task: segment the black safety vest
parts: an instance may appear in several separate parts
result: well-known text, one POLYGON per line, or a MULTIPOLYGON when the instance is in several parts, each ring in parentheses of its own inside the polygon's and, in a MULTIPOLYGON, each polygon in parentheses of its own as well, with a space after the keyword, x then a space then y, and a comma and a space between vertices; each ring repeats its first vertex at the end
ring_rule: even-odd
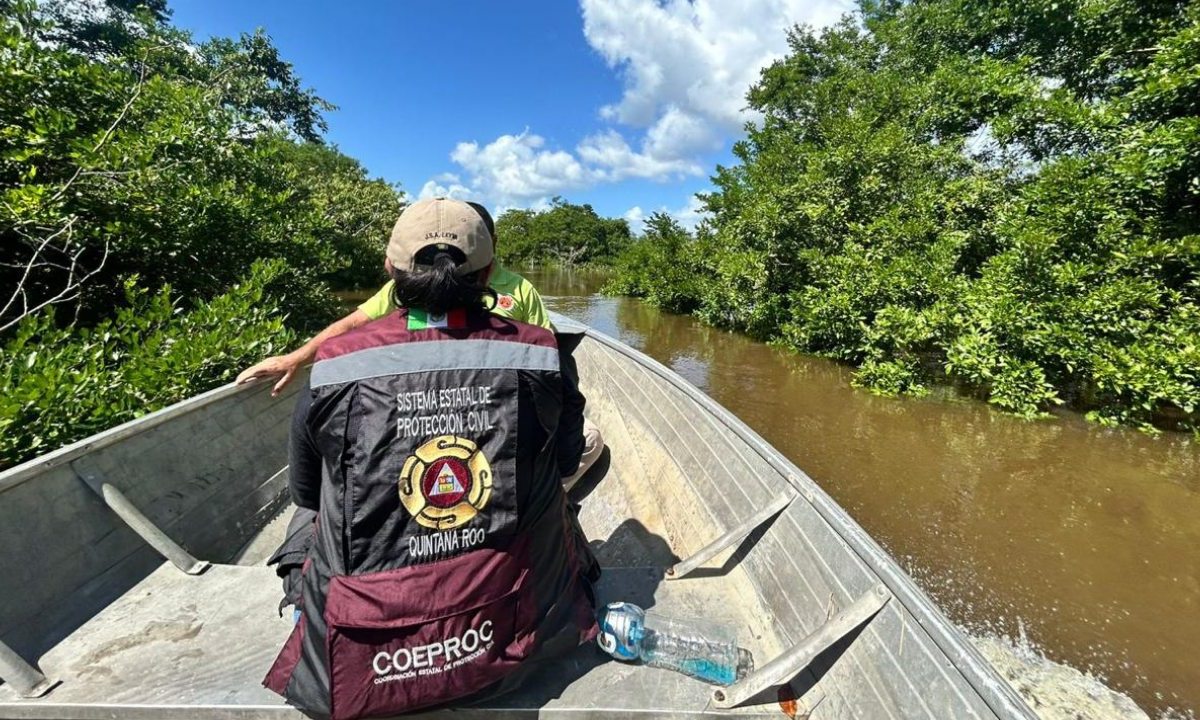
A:
POLYGON ((263 683, 303 711, 336 719, 395 714, 477 697, 507 677, 549 640, 583 642, 595 636, 594 611, 582 569, 591 559, 559 482, 563 472, 556 458, 558 423, 563 401, 560 361, 554 336, 546 329, 489 315, 468 315, 464 327, 409 330, 407 313, 402 310, 323 344, 311 374, 312 403, 305 421, 324 464, 316 532, 302 578, 301 620, 263 683))

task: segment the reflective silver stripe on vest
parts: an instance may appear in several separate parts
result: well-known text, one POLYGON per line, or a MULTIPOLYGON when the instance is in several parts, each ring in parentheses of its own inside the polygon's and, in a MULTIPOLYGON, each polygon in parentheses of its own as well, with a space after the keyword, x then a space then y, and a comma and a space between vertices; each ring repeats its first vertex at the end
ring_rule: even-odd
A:
POLYGON ((560 369, 557 349, 523 343, 495 340, 466 339, 404 343, 366 349, 316 362, 311 373, 311 384, 313 388, 362 380, 367 378, 442 370, 479 369, 506 369, 556 371, 560 369))

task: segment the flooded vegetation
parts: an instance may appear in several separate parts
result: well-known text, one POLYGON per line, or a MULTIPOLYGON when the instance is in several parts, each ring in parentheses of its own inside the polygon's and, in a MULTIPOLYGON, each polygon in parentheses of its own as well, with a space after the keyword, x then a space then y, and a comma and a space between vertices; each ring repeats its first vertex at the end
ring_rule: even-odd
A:
POLYGON ((885 399, 850 386, 850 369, 828 361, 801 356, 701 324, 692 318, 661 312, 639 301, 596 295, 605 277, 597 273, 528 271, 552 309, 584 321, 662 361, 739 416, 821 484, 860 523, 887 548, 952 617, 978 638, 1004 637, 1028 651, 1028 642, 1051 659, 1090 673, 1129 695, 1153 716, 1186 717, 1200 707, 1200 667, 1193 652, 1200 644, 1200 564, 1200 446, 1186 435, 1170 434, 1155 438, 1133 430, 1101 428, 1067 412, 1045 421, 1023 421, 977 402, 942 394, 923 398, 885 399))

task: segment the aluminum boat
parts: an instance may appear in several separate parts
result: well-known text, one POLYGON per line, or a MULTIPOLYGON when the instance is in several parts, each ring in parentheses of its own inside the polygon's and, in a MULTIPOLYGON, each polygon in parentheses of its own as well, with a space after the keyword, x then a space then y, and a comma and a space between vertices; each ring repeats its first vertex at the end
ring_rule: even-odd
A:
MULTIPOLYGON (((478 707, 454 709, 459 717, 566 718, 766 717, 986 719, 1035 718, 1023 701, 886 552, 811 479, 738 419, 666 367, 610 337, 557 316, 558 330, 585 335, 576 352, 589 418, 602 430, 608 449, 571 495, 605 572, 599 588, 602 601, 627 600, 675 618, 701 617, 729 624, 756 659, 756 671, 730 687, 716 688, 666 670, 618 662, 589 645, 538 673, 523 689, 478 707)), ((301 716, 259 683, 291 630, 291 613, 280 616, 281 583, 265 560, 281 540, 288 516, 286 442, 297 381, 282 397, 271 398, 268 383, 221 387, 0 473, 0 718, 206 718, 228 720, 301 716)))

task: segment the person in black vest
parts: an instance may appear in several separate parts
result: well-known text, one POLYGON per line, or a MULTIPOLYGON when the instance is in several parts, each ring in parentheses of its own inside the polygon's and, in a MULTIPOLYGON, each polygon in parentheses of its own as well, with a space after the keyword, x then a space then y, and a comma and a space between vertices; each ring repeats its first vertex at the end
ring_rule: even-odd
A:
POLYGON ((290 487, 295 505, 316 511, 316 532, 304 563, 298 624, 263 683, 304 712, 337 720, 398 713, 477 701, 516 687, 534 662, 595 638, 592 583, 599 573, 561 485, 562 468, 575 468, 582 450, 583 400, 549 330, 488 314, 483 301, 494 246, 480 215, 464 202, 438 198, 413 204, 403 212, 393 231, 386 253, 399 311, 323 344, 292 419, 290 487))

